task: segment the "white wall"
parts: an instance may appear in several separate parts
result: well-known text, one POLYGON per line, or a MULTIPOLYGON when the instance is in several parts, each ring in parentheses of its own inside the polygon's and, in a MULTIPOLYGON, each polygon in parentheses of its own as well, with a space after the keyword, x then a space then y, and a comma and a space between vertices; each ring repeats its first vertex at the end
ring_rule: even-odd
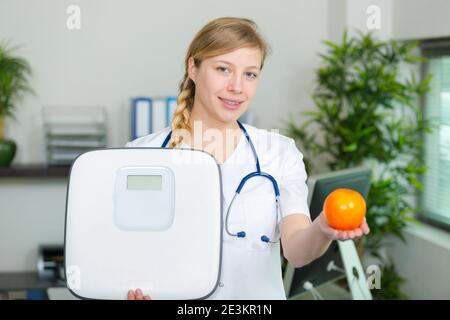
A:
POLYGON ((329 1, 328 32, 328 38, 335 42, 341 42, 343 31, 347 29, 349 36, 356 35, 356 29, 365 32, 372 31, 374 35, 381 39, 386 39, 391 37, 392 31, 392 21, 393 17, 392 0, 334 0, 329 1), (380 25, 375 29, 369 28, 368 22, 373 14, 372 9, 368 10, 370 6, 376 6, 379 11, 380 25))
POLYGON ((355 29, 365 32, 373 31, 374 35, 381 39, 387 39, 391 37, 392 31, 393 7, 392 9, 393 1, 391 0, 347 0, 347 11, 346 9, 347 23, 350 34, 355 34, 355 29), (373 15, 377 18, 379 15, 380 21, 380 25, 373 29, 373 26, 370 22, 373 15), (369 7, 375 7, 373 9, 369 7))
POLYGON ((36 268, 38 244, 62 244, 64 237, 65 207, 66 193, 66 179, 60 178, 54 178, 50 180, 21 178, 1 178, 0 183, 0 202, 1 206, 0 217, 0 272, 7 271, 15 271, 32 270, 36 268))
POLYGON ((427 1, 421 0, 335 0, 329 2, 330 14, 329 18, 330 24, 329 34, 331 39, 335 41, 338 40, 345 26, 351 32, 357 29, 368 32, 367 21, 370 14, 366 13, 369 6, 374 5, 380 9, 381 29, 372 30, 379 37, 383 39, 397 39, 401 40, 446 37, 450 37, 450 22, 448 16, 450 9, 450 2, 447 0, 431 0, 427 1))
POLYGON ((331 1, 328 1, 328 14, 327 18, 328 26, 328 39, 334 42, 338 42, 341 40, 343 31, 347 25, 347 0, 335 0, 331 1))
POLYGON ((412 299, 449 299, 450 295, 450 275, 448 266, 450 265, 450 233, 425 224, 418 225, 410 224, 405 231, 405 236, 406 244, 397 239, 392 239, 391 244, 388 250, 389 255, 393 258, 398 271, 406 280, 402 287, 402 291, 406 293, 412 299))
POLYGON ((393 6, 395 14, 395 19, 393 19, 393 37, 397 39, 419 39, 445 37, 450 37, 450 22, 449 18, 450 6, 450 2, 447 0, 431 0, 427 1, 421 0, 393 0, 393 6))
MULTIPOLYGON (((31 84, 37 95, 25 98, 17 113, 17 122, 7 122, 7 134, 18 143, 18 153, 14 163, 39 163, 45 160, 41 113, 42 105, 104 105, 108 109, 110 146, 122 146, 128 139, 128 99, 134 95, 163 95, 176 93, 178 82, 182 78, 184 54, 191 40, 200 27, 213 18, 227 15, 248 17, 255 20, 273 48, 273 53, 266 62, 258 91, 252 106, 256 114, 256 125, 268 128, 282 128, 282 120, 288 120, 288 112, 298 112, 313 107, 310 97, 319 60, 317 54, 323 48, 321 41, 327 37, 327 11, 328 1, 290 0, 279 3, 256 0, 244 1, 236 0, 222 1, 198 0, 193 1, 101 0, 42 0, 38 1, 18 0, 1 0, 0 5, 0 40, 10 39, 11 44, 23 46, 16 52, 29 60, 34 72, 31 84), (66 9, 69 4, 78 4, 81 9, 81 30, 71 31, 66 28, 66 9)), ((65 190, 65 180, 25 179, 0 179, 0 271, 34 270, 37 244, 63 241, 65 190)))
POLYGON ((25 98, 17 115, 18 122, 7 122, 7 134, 16 140, 19 147, 15 163, 43 162, 45 158, 40 112, 43 105, 103 105, 108 109, 110 146, 121 146, 129 139, 128 109, 130 97, 141 94, 154 95, 176 94, 178 83, 182 76, 184 55, 191 40, 200 27, 213 18, 228 15, 249 17, 256 21, 273 48, 273 55, 268 58, 257 95, 252 105, 256 115, 257 125, 269 128, 281 128, 283 120, 287 120, 287 111, 297 111, 310 105, 309 92, 313 79, 313 70, 318 61, 317 54, 321 46, 320 42, 327 34, 326 19, 316 19, 326 16, 326 1, 287 1, 280 5, 270 1, 241 1, 237 0, 214 2, 214 7, 209 0, 183 1, 170 0, 166 1, 72 0, 53 1, 1 0, 0 5, 0 40, 9 39, 13 45, 23 45, 17 53, 28 59, 34 71, 31 85, 37 95, 25 98), (66 9, 69 4, 78 4, 81 10, 81 30, 69 30, 66 26, 66 9))

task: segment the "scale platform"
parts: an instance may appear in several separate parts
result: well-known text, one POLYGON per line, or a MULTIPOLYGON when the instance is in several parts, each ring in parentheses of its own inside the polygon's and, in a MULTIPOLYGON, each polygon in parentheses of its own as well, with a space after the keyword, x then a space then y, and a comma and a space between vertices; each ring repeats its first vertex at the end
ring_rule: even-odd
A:
POLYGON ((207 152, 191 149, 141 148, 91 150, 79 156, 72 165, 67 191, 65 233, 65 272, 68 290, 78 298, 91 299, 126 299, 128 290, 140 288, 153 299, 203 299, 212 294, 217 286, 220 276, 222 232, 222 197, 220 168, 215 159, 207 152))

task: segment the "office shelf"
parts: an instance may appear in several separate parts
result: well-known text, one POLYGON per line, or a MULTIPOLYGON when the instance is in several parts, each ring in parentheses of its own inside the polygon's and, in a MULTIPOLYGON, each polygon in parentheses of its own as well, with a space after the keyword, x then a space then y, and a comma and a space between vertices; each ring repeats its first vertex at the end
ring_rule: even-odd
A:
POLYGON ((43 280, 39 279, 37 272, 11 272, 7 273, 0 273, 0 291, 22 290, 26 290, 45 289, 49 287, 59 287, 64 286, 64 283, 60 281, 43 280))
POLYGON ((49 178, 68 177, 70 170, 70 165, 65 165, 57 166, 41 164, 30 164, 26 165, 15 165, 8 167, 0 167, 0 178, 22 177, 33 178, 49 178))

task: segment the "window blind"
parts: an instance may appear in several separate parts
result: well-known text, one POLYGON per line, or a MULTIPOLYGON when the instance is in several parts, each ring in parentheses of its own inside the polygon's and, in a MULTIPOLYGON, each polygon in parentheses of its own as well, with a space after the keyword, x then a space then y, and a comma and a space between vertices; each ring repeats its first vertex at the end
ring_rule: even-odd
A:
MULTIPOLYGON (((426 94, 425 99, 424 114, 427 119, 431 120, 434 126, 433 133, 424 135, 424 156, 425 164, 428 168, 423 177, 424 190, 421 199, 424 215, 431 219, 444 223, 450 226, 450 55, 439 56, 435 54, 429 54, 429 58, 426 68, 427 72, 432 74, 432 80, 430 84, 430 91, 426 94)), ((442 46, 439 50, 442 52, 442 46)))

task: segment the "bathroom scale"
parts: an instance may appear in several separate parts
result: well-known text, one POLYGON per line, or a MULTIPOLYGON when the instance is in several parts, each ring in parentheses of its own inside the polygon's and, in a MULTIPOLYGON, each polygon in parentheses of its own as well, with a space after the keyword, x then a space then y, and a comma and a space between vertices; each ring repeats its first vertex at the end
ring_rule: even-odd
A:
POLYGON ((126 299, 129 289, 141 289, 145 295, 150 295, 152 299, 204 299, 213 293, 218 284, 220 274, 222 233, 222 193, 220 168, 213 156, 204 151, 191 149, 153 148, 121 148, 89 151, 78 156, 71 167, 67 189, 65 231, 65 272, 67 288, 76 297, 86 299, 126 299))

